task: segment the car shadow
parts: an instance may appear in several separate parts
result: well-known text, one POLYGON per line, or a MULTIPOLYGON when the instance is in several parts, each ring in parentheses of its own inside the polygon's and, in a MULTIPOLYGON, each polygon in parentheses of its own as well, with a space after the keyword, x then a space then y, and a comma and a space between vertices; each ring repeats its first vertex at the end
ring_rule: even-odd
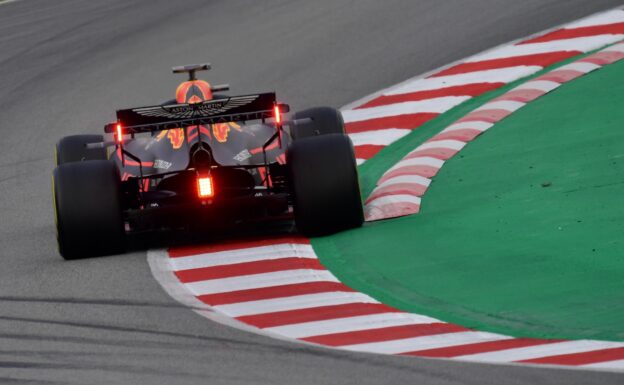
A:
POLYGON ((164 230, 133 234, 127 235, 126 251, 130 252, 145 251, 156 248, 164 248, 205 245, 210 244, 230 243, 238 241, 242 242, 261 239, 279 238, 285 236, 298 236, 293 220, 281 220, 277 221, 240 224, 236 226, 217 230, 213 229, 204 230, 202 229, 186 229, 164 230))

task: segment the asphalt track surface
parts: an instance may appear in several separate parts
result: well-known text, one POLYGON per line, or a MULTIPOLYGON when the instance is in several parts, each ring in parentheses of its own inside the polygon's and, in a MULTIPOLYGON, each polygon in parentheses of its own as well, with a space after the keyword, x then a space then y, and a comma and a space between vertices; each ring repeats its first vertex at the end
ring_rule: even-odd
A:
POLYGON ((118 107, 156 103, 172 97, 180 77, 169 74, 169 66, 211 60, 215 68, 209 76, 214 83, 230 82, 234 93, 274 90, 296 109, 323 104, 337 107, 410 77, 496 45, 620 4, 605 0, 505 0, 265 1, 126 1, 66 1, 26 0, 0 5, 0 279, 0 383, 213 384, 371 384, 396 383, 457 384, 621 384, 622 374, 474 364, 340 352, 274 340, 210 322, 172 300, 151 276, 144 252, 66 263, 56 254, 50 188, 54 142, 63 135, 100 131, 118 107))

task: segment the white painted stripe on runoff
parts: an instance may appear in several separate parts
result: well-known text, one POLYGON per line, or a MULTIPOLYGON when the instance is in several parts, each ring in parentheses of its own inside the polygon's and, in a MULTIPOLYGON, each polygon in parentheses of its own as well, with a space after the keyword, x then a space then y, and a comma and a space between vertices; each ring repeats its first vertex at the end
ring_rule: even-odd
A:
POLYGON ((419 101, 404 102, 368 108, 344 111, 342 113, 345 123, 348 123, 386 117, 408 114, 423 113, 442 113, 471 98, 467 96, 447 96, 419 101))
POLYGON ((398 354, 421 350, 425 350, 439 348, 476 343, 501 340, 511 339, 511 337, 493 333, 468 331, 466 332, 457 332, 395 340, 379 342, 342 346, 341 348, 346 350, 388 354, 398 354))
POLYGON ((475 62, 521 56, 566 51, 572 51, 587 52, 617 42, 622 39, 624 35, 614 35, 609 34, 605 35, 601 35, 549 41, 545 42, 505 46, 483 54, 478 54, 468 59, 467 62, 475 62))
POLYGON ((592 26, 613 24, 617 23, 624 22, 624 10, 619 9, 615 9, 610 11, 604 12, 576 21, 569 23, 564 26, 565 29, 572 29, 592 26))
POLYGON ((196 295, 215 294, 242 290, 253 289, 309 282, 340 282, 331 273, 325 270, 305 269, 294 269, 290 270, 241 276, 186 283, 186 287, 196 295))
POLYGON ((382 145, 386 146, 403 137, 412 131, 409 129, 388 128, 388 129, 375 130, 349 134, 354 146, 367 145, 382 145))
POLYGON ((615 347, 623 347, 624 343, 589 340, 576 340, 574 341, 567 341, 527 347, 510 349, 492 352, 461 356, 455 358, 469 361, 490 362, 509 362, 527 360, 557 355, 586 352, 615 347))
POLYGON ((388 204, 393 205, 399 203, 410 203, 420 205, 421 203, 421 198, 413 195, 401 194, 397 194, 393 195, 389 195, 380 197, 374 199, 366 205, 366 209, 371 209, 376 207, 380 207, 388 204))
POLYGON ((411 152, 412 153, 419 151, 430 149, 434 149, 445 148, 460 151, 466 144, 466 142, 455 140, 450 139, 436 140, 434 139, 424 143, 411 152))
POLYGON ((442 322, 434 318, 415 314, 397 312, 385 313, 341 318, 301 323, 268 328, 266 330, 292 338, 303 338, 315 336, 358 331, 415 324, 428 324, 442 322))
POLYGON ((358 166, 363 164, 366 160, 367 159, 357 158, 356 161, 356 163, 358 166))
POLYGON ((148 250, 147 255, 147 260, 151 271, 155 278, 172 298, 183 305, 190 310, 207 319, 233 328, 282 340, 292 342, 293 340, 281 335, 265 332, 261 329, 244 323, 226 315, 214 310, 214 308, 203 302, 198 298, 175 276, 168 263, 170 258, 166 249, 158 249, 156 250, 148 250))
POLYGON ((471 129, 478 130, 484 132, 490 128, 495 124, 484 121, 471 121, 469 122, 463 122, 455 123, 449 126, 441 132, 441 133, 467 129, 471 129))
POLYGON ((386 187, 397 184, 418 184, 427 187, 431 184, 431 179, 417 175, 400 175, 402 176, 397 176, 389 179, 378 185, 378 188, 386 187))
POLYGON ((624 370, 624 360, 613 360, 615 361, 610 361, 594 363, 590 364, 583 365, 580 367, 595 369, 607 369, 624 370))
POLYGON ((576 62, 570 63, 561 67, 557 68, 557 71, 564 70, 569 70, 576 71, 584 73, 588 73, 595 70, 599 68, 601 68, 602 67, 598 65, 593 63, 585 62, 580 62, 576 62))
POLYGON ((543 80, 531 80, 516 87, 512 90, 539 90, 547 93, 559 87, 561 84, 553 81, 543 80))
POLYGON ((526 103, 508 100, 500 100, 498 101, 489 102, 478 108, 473 111, 474 112, 478 111, 495 110, 504 110, 508 111, 513 112, 524 106, 526 103))
POLYGON ((193 255, 193 256, 170 258, 170 265, 174 271, 211 267, 264 260, 278 259, 290 257, 295 257, 313 259, 317 258, 311 246, 306 244, 294 244, 283 243, 270 246, 264 246, 217 252, 193 255))
POLYGON ((356 292, 324 292, 320 293, 301 295, 272 299, 253 301, 224 305, 214 306, 214 308, 233 317, 262 314, 276 312, 335 305, 354 303, 380 303, 368 295, 356 292))
POLYGON ((432 157, 424 156, 422 157, 416 157, 402 160, 395 165, 387 171, 384 175, 396 170, 404 167, 417 166, 428 166, 436 168, 441 168, 445 161, 432 157))
POLYGON ((419 79, 413 82, 392 89, 386 92, 385 95, 393 95, 402 94, 420 91, 434 90, 454 86, 458 86, 471 84, 494 83, 509 83, 515 80, 531 75, 542 69, 540 66, 516 66, 499 69, 494 69, 451 75, 419 79))

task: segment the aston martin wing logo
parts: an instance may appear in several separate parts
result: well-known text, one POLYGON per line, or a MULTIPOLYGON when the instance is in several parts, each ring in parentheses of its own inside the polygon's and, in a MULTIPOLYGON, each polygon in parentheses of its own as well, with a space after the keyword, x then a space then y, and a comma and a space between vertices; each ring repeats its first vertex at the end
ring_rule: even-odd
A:
POLYGON ((188 119, 206 117, 222 114, 230 110, 243 106, 252 102, 258 98, 258 95, 250 95, 248 96, 239 96, 226 99, 193 104, 181 104, 166 106, 145 107, 133 109, 133 112, 143 116, 166 118, 174 120, 179 119, 188 119))

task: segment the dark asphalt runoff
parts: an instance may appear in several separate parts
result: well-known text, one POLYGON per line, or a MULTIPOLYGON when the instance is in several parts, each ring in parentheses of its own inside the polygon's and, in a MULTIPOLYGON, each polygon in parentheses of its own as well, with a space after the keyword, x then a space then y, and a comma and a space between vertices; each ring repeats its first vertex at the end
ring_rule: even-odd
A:
POLYGON ((229 328, 204 319, 171 299, 151 276, 144 251, 117 256, 65 263, 56 253, 50 186, 54 143, 63 135, 100 132, 105 122, 112 120, 115 108, 157 103, 172 97, 181 76, 169 73, 172 65, 211 61, 215 69, 208 74, 213 83, 230 82, 234 93, 274 90, 295 108, 320 105, 341 106, 400 81, 505 42, 621 4, 616 0, 376 0, 237 0, 131 1, 23 0, 0 4, 0 383, 15 384, 539 384, 622 384, 622 374, 464 363, 342 352, 279 341, 229 328))

